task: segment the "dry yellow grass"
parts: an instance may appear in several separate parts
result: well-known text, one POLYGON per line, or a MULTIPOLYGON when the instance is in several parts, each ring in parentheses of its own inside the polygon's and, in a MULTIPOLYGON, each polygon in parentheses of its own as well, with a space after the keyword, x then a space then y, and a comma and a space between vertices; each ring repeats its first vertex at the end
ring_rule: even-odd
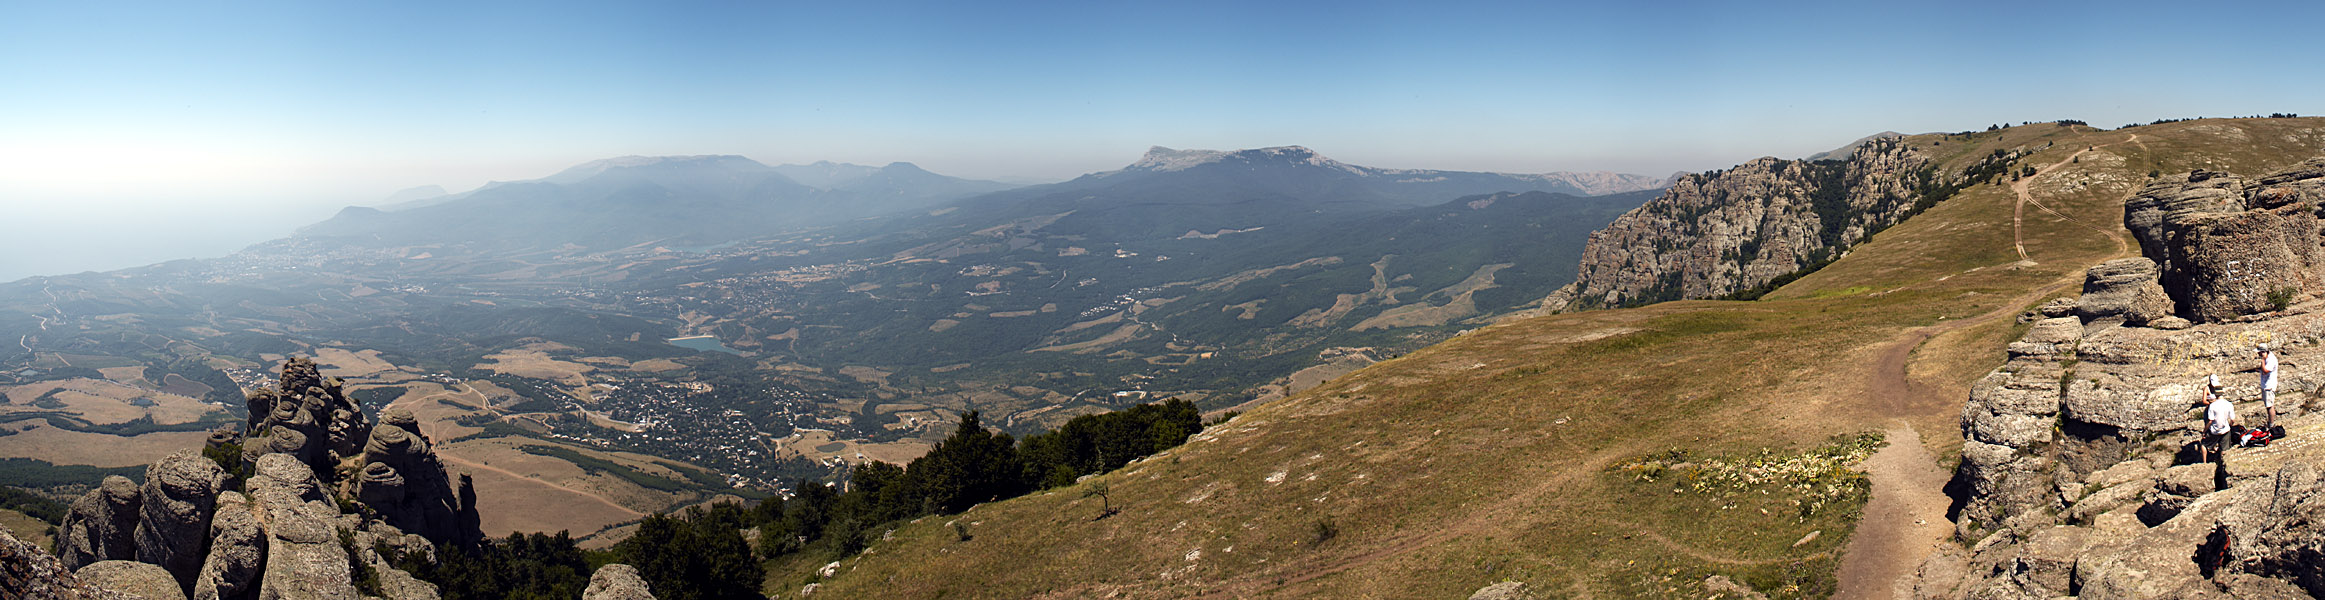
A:
POLYGON ((491 362, 477 364, 476 368, 490 370, 501 374, 554 381, 566 386, 576 387, 588 384, 587 374, 595 370, 593 366, 583 363, 560 360, 549 355, 550 351, 565 347, 552 344, 534 344, 523 348, 515 349, 484 356, 491 362))
MULTIPOLYGON (((2006 316, 2046 297, 2040 291, 2078 281, 2080 269, 2119 253, 2120 198, 2155 168, 2174 170, 2196 162, 2253 175, 2325 152, 2325 118, 2184 123, 2114 133, 2038 124, 1980 136, 1973 142, 1916 137, 1953 163, 2000 148, 2050 146, 2022 163, 2046 167, 2090 146, 2114 143, 2107 156, 2071 162, 2032 192, 2065 219, 2028 207, 2024 235, 2033 264, 2021 264, 2012 248, 2015 195, 2006 186, 1980 185, 1863 245, 1841 261, 1758 302, 1687 302, 1512 321, 1379 364, 1244 415, 1181 448, 1102 477, 1120 514, 1096 521, 1100 499, 1083 495, 1089 483, 908 524, 864 556, 848 559, 818 595, 871 598, 1460 597, 1496 580, 1521 580, 1552 597, 1704 597, 1704 576, 1723 573, 1761 584, 1776 597, 1827 594, 1854 515, 1762 513, 1742 502, 1637 482, 1608 472, 1606 467, 1644 454, 1680 450, 1705 457, 1803 449, 1834 435, 1910 425, 1941 452, 1958 442, 1954 404, 1875 397, 1868 382, 1883 350, 1951 321, 1997 312, 2006 318, 1951 330, 1919 345, 1906 365, 1914 387, 1959 400, 1964 384, 1994 365, 2015 324, 2006 316), (960 542, 947 522, 968 523, 974 538, 960 542)), ((795 592, 805 573, 783 569, 770 578, 770 590, 795 592)))
POLYGON ((313 358, 320 368, 321 374, 327 377, 354 378, 397 370, 394 365, 380 358, 380 352, 376 350, 351 351, 343 348, 320 347, 315 349, 313 358))
POLYGON ((149 464, 176 451, 199 448, 207 438, 207 432, 159 432, 130 437, 67 431, 54 428, 41 421, 31 421, 0 425, 0 429, 17 430, 15 434, 0 437, 0 457, 34 458, 57 464, 88 465, 103 467, 141 466, 149 464))

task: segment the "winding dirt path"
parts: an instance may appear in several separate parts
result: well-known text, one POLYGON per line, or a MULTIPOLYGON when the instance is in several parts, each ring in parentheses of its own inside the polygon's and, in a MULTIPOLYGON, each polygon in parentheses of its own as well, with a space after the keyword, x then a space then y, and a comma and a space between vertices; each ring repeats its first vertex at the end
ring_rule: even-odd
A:
POLYGON ((2115 242, 2118 247, 2117 257, 2128 251, 2126 243, 2115 232, 2084 223, 2054 209, 2034 198, 2027 187, 2037 178, 2050 174, 2066 165, 2076 162, 2080 156, 2092 150, 2128 143, 2138 145, 2145 152, 2146 146, 2138 140, 2139 135, 2135 133, 2121 141, 2087 147, 2084 151, 2078 151, 2059 161, 2039 169, 2034 175, 2021 178, 2013 183, 2011 187, 2016 197, 2013 212, 2013 226, 2014 248, 2021 261, 2031 261, 2023 246, 2023 209, 2028 204, 2033 204, 2039 209, 2063 220, 2074 223, 2100 233, 2115 242))
MULTIPOLYGON (((2008 301, 1993 311, 1974 317, 1911 330, 1881 349, 1865 378, 1863 397, 1867 406, 1879 414, 1899 416, 1886 431, 1888 444, 1863 463, 1874 488, 1858 529, 1845 549, 1837 577, 1839 585, 1834 599, 1910 598, 1909 579, 1930 550, 1951 532, 1953 524, 1944 517, 1951 500, 1942 491, 1950 476, 1936 464, 1917 431, 1901 417, 1933 414, 1954 409, 1960 402, 1928 386, 1915 385, 1907 373, 1915 350, 1934 337, 2015 314, 2025 305, 2081 282, 2078 272, 2008 301)), ((2013 212, 2013 241, 2021 260, 2029 260, 2022 242, 2023 207, 2029 203, 2057 217, 2102 234, 2116 244, 2116 252, 2107 259, 2123 257, 2131 251, 2122 235, 2070 217, 2036 200, 2027 187, 2035 178, 2053 173, 2092 149, 2126 143, 2139 144, 2135 133, 2123 141, 2086 148, 2045 167, 2011 185, 2018 199, 2013 212)))

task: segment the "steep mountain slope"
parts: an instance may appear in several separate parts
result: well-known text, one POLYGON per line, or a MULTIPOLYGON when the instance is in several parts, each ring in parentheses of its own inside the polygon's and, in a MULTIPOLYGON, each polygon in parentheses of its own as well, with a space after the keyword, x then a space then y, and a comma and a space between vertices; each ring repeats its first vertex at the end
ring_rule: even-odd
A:
POLYGON ((2205 168, 2265 173, 2325 152, 2325 119, 2198 120, 2115 131, 2045 125, 1953 136, 1908 136, 1898 143, 1926 155, 1939 172, 1960 172, 2000 152, 2019 153, 2011 169, 2035 168, 2023 199, 2008 181, 1975 184, 1861 244, 1838 261, 1755 302, 1680 302, 1512 320, 1385 362, 1281 402, 1259 407, 1168 453, 1070 487, 905 525, 821 579, 803 568, 771 577, 769 590, 788 594, 819 578, 818 597, 1459 597, 1495 581, 1520 580, 1553 597, 1708 597, 1721 594, 1716 575, 1778 597, 1820 597, 1841 588, 1881 596, 1947 533, 1942 506, 1882 508, 1882 528, 1856 528, 1865 490, 1897 485, 1886 466, 1859 480, 1814 457, 1856 456, 1818 443, 1835 434, 1890 431, 1890 440, 1920 439, 1931 454, 1948 457, 1959 448, 1956 419, 1969 382, 2002 363, 2002 345, 2024 330, 2009 318, 2080 283, 2082 269, 2127 252, 2121 201, 2156 173, 2205 168), (1765 469, 1783 485, 1735 487, 1670 475, 1730 466, 1765 469), (1100 519, 1101 499, 1121 510, 1100 519))
POLYGON ((1795 272, 1823 265, 1879 230, 1937 202, 1951 191, 1944 183, 1964 177, 1938 175, 1924 151, 1890 137, 1865 141, 1844 161, 1789 161, 1764 157, 1725 171, 1682 176, 1665 194, 1593 235, 1576 282, 1544 303, 1552 310, 1634 305, 1672 300, 1716 297, 1768 284, 1795 272))

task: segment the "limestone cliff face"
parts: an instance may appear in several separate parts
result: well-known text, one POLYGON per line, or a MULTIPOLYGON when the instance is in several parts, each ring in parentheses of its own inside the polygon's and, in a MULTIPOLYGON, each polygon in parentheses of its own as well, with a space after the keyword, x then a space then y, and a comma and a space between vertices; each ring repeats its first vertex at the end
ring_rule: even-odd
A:
POLYGON ((1878 230, 1911 216, 1935 177, 1930 158, 1894 139, 1879 139, 1860 146, 1846 160, 1814 162, 1759 158, 1728 170, 1680 176, 1662 196, 1622 216, 1606 228, 1590 235, 1575 282, 1544 301, 1545 309, 1572 310, 1720 296, 1758 286, 1838 255, 1878 230))

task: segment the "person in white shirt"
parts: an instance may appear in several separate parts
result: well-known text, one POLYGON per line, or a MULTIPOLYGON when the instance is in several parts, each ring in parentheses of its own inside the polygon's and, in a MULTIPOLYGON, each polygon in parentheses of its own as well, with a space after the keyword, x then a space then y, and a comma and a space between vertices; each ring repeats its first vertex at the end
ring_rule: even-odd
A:
POLYGON ((2236 421, 2235 408, 2226 399, 2216 394, 2210 394, 2211 401, 2205 412, 2206 422, 2206 436, 2200 444, 2200 453, 2204 458, 2203 462, 2212 462, 2211 453, 2217 451, 2220 455, 2220 459, 2224 460, 2225 453, 2231 444, 2231 434, 2236 421))
POLYGON ((2267 425, 2273 427, 2276 416, 2274 401, 2278 387, 2279 360, 2276 354, 2270 351, 2266 345, 2260 345, 2255 348, 2262 361, 2261 368, 2262 396, 2268 416, 2267 425))

